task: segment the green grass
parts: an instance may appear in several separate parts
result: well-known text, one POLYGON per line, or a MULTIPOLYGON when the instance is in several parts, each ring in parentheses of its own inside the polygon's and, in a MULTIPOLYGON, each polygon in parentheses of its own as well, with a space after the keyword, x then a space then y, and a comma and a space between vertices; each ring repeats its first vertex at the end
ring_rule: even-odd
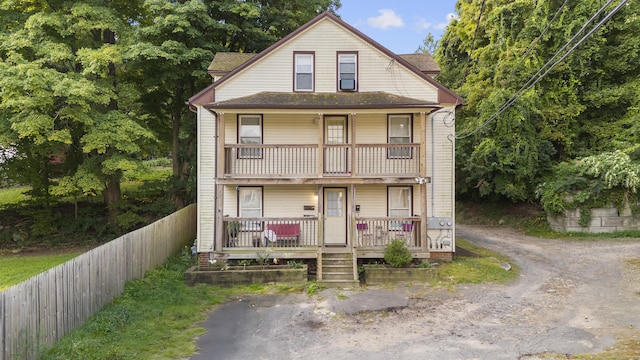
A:
POLYGON ((15 205, 20 203, 28 198, 28 197, 23 193, 31 189, 27 186, 21 186, 23 187, 0 188, 0 208, 4 207, 8 205, 15 205))
POLYGON ((486 282, 497 283, 507 283, 513 281, 519 277, 521 270, 506 257, 485 248, 480 247, 469 242, 466 239, 458 237, 456 240, 456 246, 471 252, 479 256, 475 257, 457 256, 454 261, 440 264, 436 269, 436 277, 434 281, 434 285, 452 285, 462 283, 482 283, 486 282), (505 262, 511 264, 511 269, 507 272, 500 264, 505 262))
POLYGON ((11 255, 0 256, 0 269, 3 269, 0 273, 0 291, 10 287, 28 279, 38 274, 65 262, 79 255, 79 253, 69 253, 65 254, 50 255, 38 256, 33 256, 11 255))

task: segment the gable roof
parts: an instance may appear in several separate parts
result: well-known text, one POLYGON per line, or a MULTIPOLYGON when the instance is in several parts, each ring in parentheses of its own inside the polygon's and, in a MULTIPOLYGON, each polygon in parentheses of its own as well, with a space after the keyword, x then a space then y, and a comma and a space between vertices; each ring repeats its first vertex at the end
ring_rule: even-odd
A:
POLYGON ((464 100, 458 95, 433 79, 428 75, 419 70, 419 67, 415 66, 405 59, 395 54, 383 46, 330 12, 326 11, 311 20, 258 54, 254 56, 229 72, 217 81, 193 96, 188 101, 188 105, 199 104, 204 104, 214 101, 215 97, 215 88, 231 78, 242 70, 258 61, 307 29, 324 19, 329 19, 369 44, 416 74, 423 79, 435 86, 438 90, 438 101, 441 103, 448 103, 463 104, 464 100))
POLYGON ((398 56, 417 68, 417 69, 426 74, 436 75, 440 73, 440 69, 438 65, 431 55, 427 53, 415 53, 413 54, 402 54, 398 55, 398 56))
POLYGON ((250 109, 267 107, 281 109, 344 109, 377 108, 440 108, 437 103, 396 95, 384 92, 349 92, 327 93, 293 93, 271 92, 261 92, 256 94, 224 101, 211 103, 204 106, 208 108, 225 109, 250 109))
POLYGON ((215 55, 207 70, 209 74, 214 75, 224 75, 238 67, 252 58, 258 54, 254 53, 225 52, 219 52, 215 54, 215 55))

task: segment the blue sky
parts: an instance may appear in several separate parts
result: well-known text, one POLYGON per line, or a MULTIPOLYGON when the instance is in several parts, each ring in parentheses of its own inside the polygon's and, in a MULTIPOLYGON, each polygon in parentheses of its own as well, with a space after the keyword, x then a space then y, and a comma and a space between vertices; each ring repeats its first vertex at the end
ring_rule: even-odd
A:
POLYGON ((455 16, 455 5, 458 0, 341 0, 342 7, 337 11, 342 19, 365 34, 397 54, 414 53, 430 31, 436 39, 440 38, 451 18, 455 16))

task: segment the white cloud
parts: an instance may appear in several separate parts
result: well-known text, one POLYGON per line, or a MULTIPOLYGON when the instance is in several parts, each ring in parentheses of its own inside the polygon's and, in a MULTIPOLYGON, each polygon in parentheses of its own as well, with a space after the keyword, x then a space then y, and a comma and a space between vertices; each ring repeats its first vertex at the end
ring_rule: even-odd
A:
POLYGON ((375 28, 386 29, 390 27, 401 27, 405 25, 401 17, 396 14, 393 10, 389 9, 382 9, 377 11, 381 14, 377 17, 372 17, 367 19, 367 23, 371 26, 375 28))
POLYGON ((448 13, 446 16, 447 22, 439 23, 434 26, 435 29, 441 30, 446 28, 451 21, 455 20, 459 20, 459 16, 457 14, 453 13, 448 13))
POLYGON ((417 28, 421 30, 429 29, 433 27, 433 24, 427 21, 423 18, 421 17, 417 17, 418 19, 416 25, 417 28))

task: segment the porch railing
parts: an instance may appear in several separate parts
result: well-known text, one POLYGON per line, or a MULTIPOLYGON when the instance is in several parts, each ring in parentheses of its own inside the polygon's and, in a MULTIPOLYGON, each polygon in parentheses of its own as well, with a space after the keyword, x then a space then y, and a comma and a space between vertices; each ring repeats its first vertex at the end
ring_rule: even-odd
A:
POLYGON ((385 248, 392 240, 399 239, 404 240, 409 248, 422 248, 422 240, 420 236, 420 220, 413 218, 386 218, 357 218, 355 221, 355 244, 357 247, 376 248, 385 248))
POLYGON ((402 174, 404 176, 418 176, 420 172, 420 144, 362 144, 356 146, 357 167, 355 173, 361 176, 396 175, 402 174))
POLYGON ((349 144, 331 145, 323 145, 320 152, 317 144, 301 145, 289 145, 285 144, 275 145, 249 145, 231 144, 225 145, 224 164, 224 175, 234 177, 297 177, 310 178, 317 177, 320 158, 323 164, 322 171, 323 175, 336 176, 376 176, 387 175, 418 176, 420 172, 420 144, 355 144, 355 160, 352 152, 354 146, 349 144))
POLYGON ((227 248, 293 247, 313 247, 318 246, 318 217, 277 218, 239 218, 224 218, 223 223, 224 233, 223 246, 227 248))

